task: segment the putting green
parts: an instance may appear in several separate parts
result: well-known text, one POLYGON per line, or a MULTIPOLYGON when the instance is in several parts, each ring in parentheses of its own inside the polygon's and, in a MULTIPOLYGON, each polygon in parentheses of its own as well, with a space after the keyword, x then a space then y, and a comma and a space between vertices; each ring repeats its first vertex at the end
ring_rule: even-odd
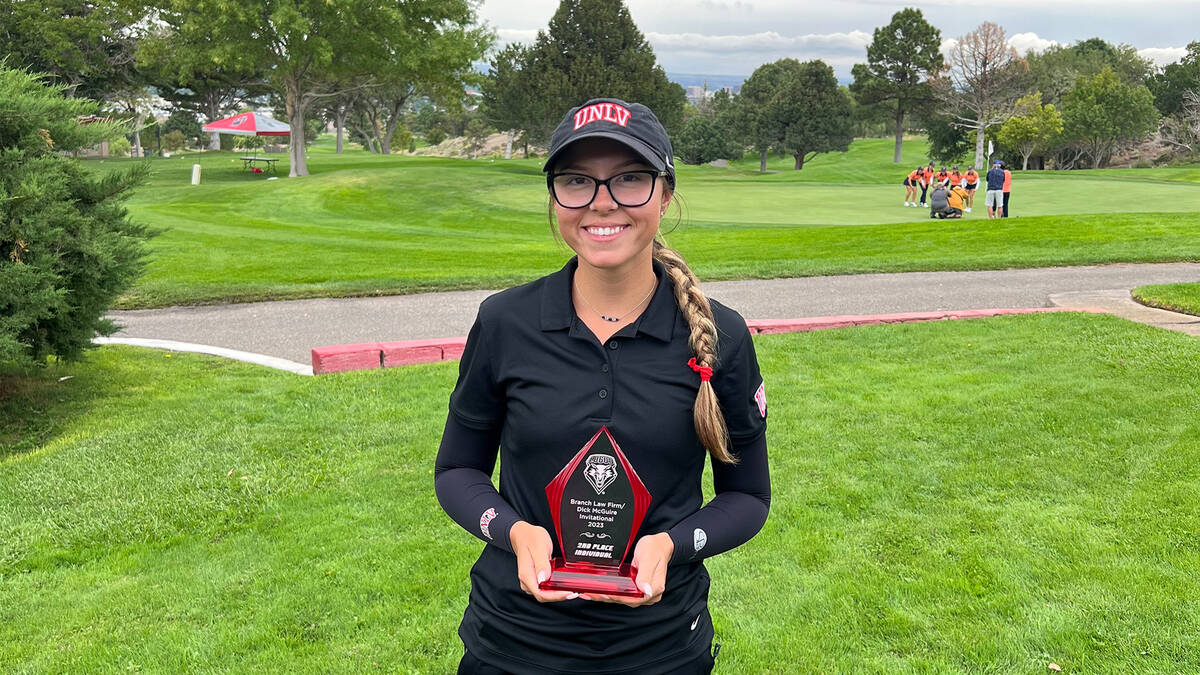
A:
MULTIPOLYGON (((531 279, 559 265, 570 253, 551 236, 540 159, 466 160, 370 155, 354 148, 338 156, 324 138, 310 150, 311 177, 273 180, 243 171, 236 154, 208 153, 153 161, 151 179, 128 202, 133 217, 165 230, 151 245, 153 256, 144 279, 120 303, 125 309, 183 303, 410 292, 439 289, 495 287, 531 279), (199 160, 203 167, 203 184, 190 186, 191 165, 199 160)), ((760 174, 753 156, 727 167, 679 167, 681 223, 670 238, 707 278, 843 273, 888 269, 980 269, 1002 260, 1005 266, 1156 260, 1191 260, 1198 256, 1185 242, 1194 240, 1200 204, 1200 170, 1194 168, 1087 172, 1018 172, 1014 180, 1011 222, 1004 225, 988 221, 980 192, 974 212, 961 221, 930 223, 926 209, 904 207, 901 180, 908 165, 892 165, 889 140, 858 140, 846 154, 821 155, 797 173, 783 159, 771 159, 779 173, 760 174), (959 236, 990 237, 986 258, 959 250, 959 236), (863 247, 889 251, 885 263, 860 261, 863 247), (1134 241, 1118 250, 1088 249, 1096 239, 1134 241), (1085 228, 1055 217, 1089 213, 1085 228), (1144 214, 1150 236, 1142 234, 1128 214, 1144 214), (1013 240, 995 235, 1018 226, 1024 234, 1013 240), (728 261, 752 261, 766 256, 771 265, 728 261), (847 234, 846 228, 875 227, 847 234)), ((923 153, 921 141, 908 141, 905 156, 923 153)), ((131 160, 89 161, 97 170, 131 160)))

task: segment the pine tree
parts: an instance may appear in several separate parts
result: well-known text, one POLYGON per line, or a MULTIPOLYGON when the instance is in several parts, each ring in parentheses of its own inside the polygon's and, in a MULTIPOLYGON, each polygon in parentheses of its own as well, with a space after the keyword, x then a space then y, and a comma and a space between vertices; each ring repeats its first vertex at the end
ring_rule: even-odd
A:
POLYGON ((668 80, 664 70, 657 63, 653 50, 634 23, 624 2, 609 0, 562 0, 546 31, 540 32, 528 55, 529 60, 521 70, 534 83, 526 89, 538 92, 526 132, 534 142, 545 143, 566 111, 592 98, 611 97, 647 105, 670 132, 682 123, 686 97, 682 87, 668 80))
POLYGON ((945 62, 940 51, 941 34, 939 30, 928 23, 919 9, 907 8, 894 14, 890 23, 875 30, 872 43, 867 47, 868 64, 856 64, 853 68, 854 83, 850 87, 862 105, 889 104, 895 123, 895 141, 893 162, 900 164, 905 115, 933 99, 933 94, 927 82, 928 77, 940 71, 945 62))
POLYGON ((71 360, 80 356, 95 334, 108 335, 118 328, 103 318, 114 299, 132 284, 142 269, 147 229, 130 221, 120 201, 146 175, 146 166, 105 173, 86 172, 77 160, 60 154, 91 147, 103 140, 121 136, 126 130, 115 123, 80 124, 79 118, 96 114, 99 103, 64 97, 63 86, 46 86, 39 76, 0 65, 0 368, 22 367, 43 362, 48 355, 71 360))

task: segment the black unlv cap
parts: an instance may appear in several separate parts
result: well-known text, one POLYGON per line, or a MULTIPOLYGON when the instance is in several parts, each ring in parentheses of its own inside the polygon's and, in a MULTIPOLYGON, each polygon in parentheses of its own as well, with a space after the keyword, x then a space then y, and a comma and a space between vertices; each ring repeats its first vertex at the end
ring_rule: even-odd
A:
POLYGON ((647 106, 635 103, 631 104, 614 98, 597 98, 571 109, 553 133, 548 157, 542 171, 548 172, 569 145, 581 139, 594 137, 609 138, 626 145, 656 170, 666 172, 669 183, 673 186, 675 181, 672 146, 665 130, 655 115, 647 106))

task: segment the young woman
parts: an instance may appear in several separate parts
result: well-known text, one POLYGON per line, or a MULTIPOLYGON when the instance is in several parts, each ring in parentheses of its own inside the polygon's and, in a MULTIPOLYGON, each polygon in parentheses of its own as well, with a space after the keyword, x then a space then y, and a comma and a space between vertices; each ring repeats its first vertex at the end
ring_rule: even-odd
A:
POLYGON ((663 244, 658 227, 674 196, 675 174, 668 135, 648 107, 612 99, 595 99, 569 112, 554 133, 545 170, 556 230, 576 255, 560 271, 485 299, 469 334, 436 464, 435 489, 446 514, 486 544, 470 574, 470 598, 458 632, 466 647, 459 673, 708 673, 714 664, 713 631, 707 604, 709 578, 701 560, 747 542, 765 523, 770 496, 765 435, 766 396, 749 331, 740 315, 705 296, 681 256, 663 244), (629 547, 639 598, 544 589, 553 557, 563 554, 546 488, 600 429, 607 429, 652 498, 629 547), (711 456, 715 498, 702 507, 701 477, 706 456, 711 456), (498 453, 503 468, 498 492, 490 481, 498 453))
POLYGON ((968 196, 965 211, 968 213, 972 212, 974 195, 978 187, 979 175, 973 166, 966 171, 963 179, 965 188, 968 196))
POLYGON ((927 198, 928 189, 932 186, 935 173, 934 163, 931 161, 928 165, 923 168, 920 185, 921 185, 921 198, 920 207, 928 207, 927 198))
POLYGON ((917 192, 919 188, 922 171, 922 167, 918 167, 907 175, 903 182, 906 191, 904 207, 914 206, 918 206, 917 199, 917 192))

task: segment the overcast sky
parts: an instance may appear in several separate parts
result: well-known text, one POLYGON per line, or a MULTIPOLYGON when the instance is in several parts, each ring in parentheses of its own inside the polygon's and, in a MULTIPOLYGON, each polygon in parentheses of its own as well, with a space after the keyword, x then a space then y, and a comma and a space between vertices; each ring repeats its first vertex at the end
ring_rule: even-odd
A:
MULTIPOLYGON (((749 75, 758 65, 786 57, 802 60, 821 59, 832 65, 840 78, 847 79, 852 64, 865 61, 865 46, 870 42, 873 30, 889 22, 892 14, 910 4, 874 0, 626 0, 633 19, 654 48, 660 64, 669 72, 738 75, 749 75)), ((1159 65, 1180 59, 1189 41, 1200 40, 1200 0, 1168 0, 1154 3, 1126 0, 924 0, 918 4, 929 22, 941 30, 944 41, 961 36, 985 21, 997 22, 1009 33, 1010 43, 1022 53, 1057 43, 1066 44, 1096 36, 1113 43, 1128 43, 1159 65)), ((499 42, 531 42, 539 29, 544 29, 559 4, 558 0, 484 0, 478 14, 498 33, 499 42)))

